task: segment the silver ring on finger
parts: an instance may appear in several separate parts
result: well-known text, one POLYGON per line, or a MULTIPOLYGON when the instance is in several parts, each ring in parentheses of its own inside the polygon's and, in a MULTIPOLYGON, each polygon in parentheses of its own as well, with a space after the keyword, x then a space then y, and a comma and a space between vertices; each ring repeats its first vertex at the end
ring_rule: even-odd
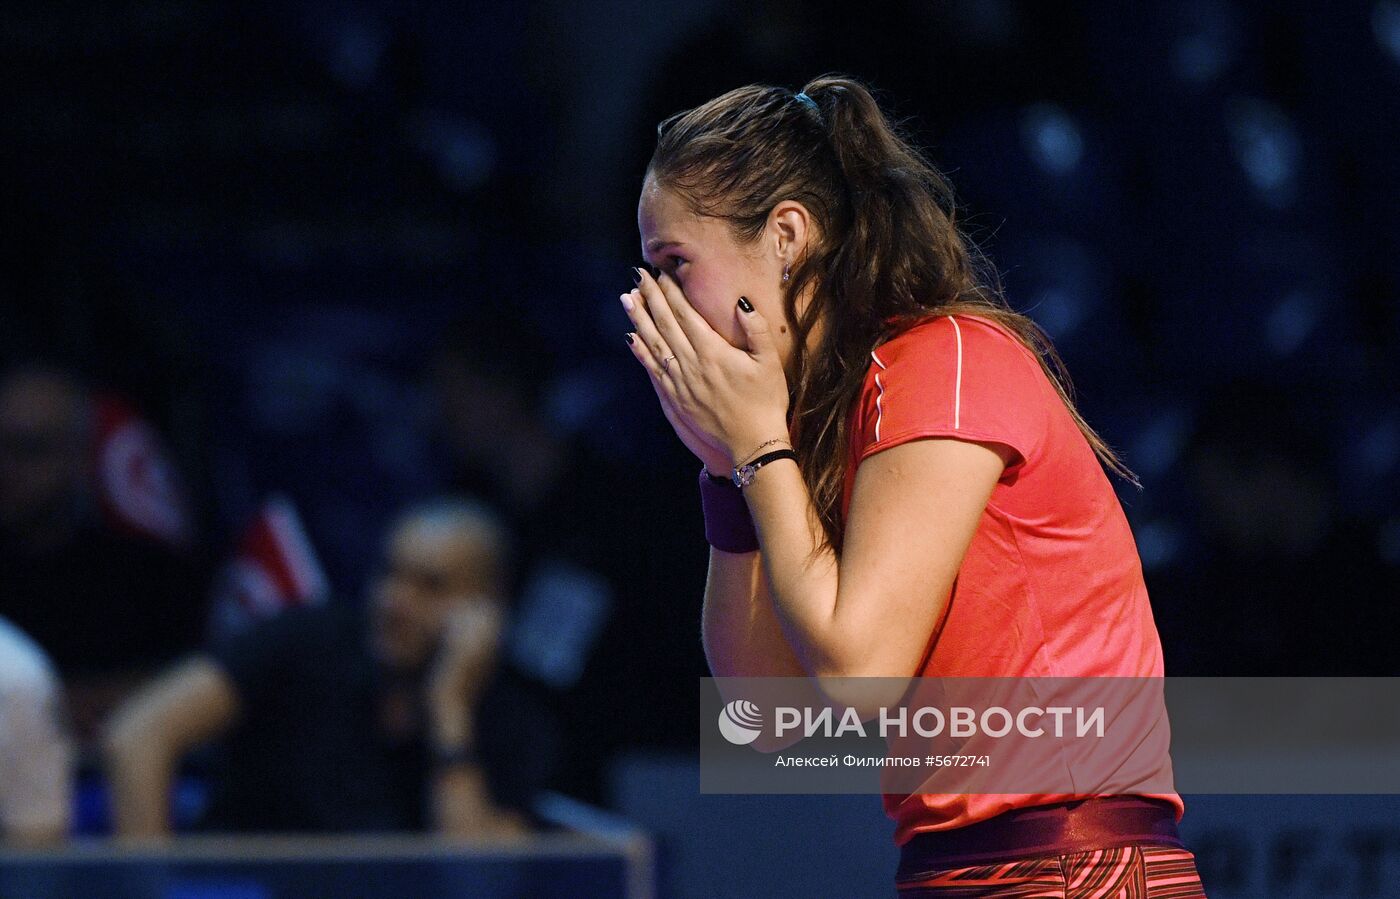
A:
POLYGON ((675 355, 671 355, 663 359, 662 363, 663 371, 669 373, 669 362, 677 358, 675 355))

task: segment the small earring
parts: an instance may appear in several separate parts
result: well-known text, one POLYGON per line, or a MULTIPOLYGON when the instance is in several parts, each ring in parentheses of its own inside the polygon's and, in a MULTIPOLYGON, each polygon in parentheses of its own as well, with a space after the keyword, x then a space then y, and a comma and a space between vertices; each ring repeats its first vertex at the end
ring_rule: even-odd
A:
POLYGON ((782 282, 785 283, 789 282, 790 274, 789 270, 790 266, 789 265, 785 265, 784 270, 782 277, 782 282))

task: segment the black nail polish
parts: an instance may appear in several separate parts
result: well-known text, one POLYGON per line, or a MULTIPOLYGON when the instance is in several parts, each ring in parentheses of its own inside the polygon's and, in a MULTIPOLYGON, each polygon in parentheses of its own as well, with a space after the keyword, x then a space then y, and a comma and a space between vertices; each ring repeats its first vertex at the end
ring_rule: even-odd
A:
POLYGON ((640 285, 642 281, 642 274, 639 268, 633 266, 632 270, 634 281, 636 284, 640 285))
POLYGON ((745 297, 741 296, 738 301, 738 305, 741 310, 746 313, 753 313, 754 308, 749 300, 745 297))
POLYGON ((626 340, 629 345, 634 343, 634 338, 630 332, 625 332, 624 336, 626 340))

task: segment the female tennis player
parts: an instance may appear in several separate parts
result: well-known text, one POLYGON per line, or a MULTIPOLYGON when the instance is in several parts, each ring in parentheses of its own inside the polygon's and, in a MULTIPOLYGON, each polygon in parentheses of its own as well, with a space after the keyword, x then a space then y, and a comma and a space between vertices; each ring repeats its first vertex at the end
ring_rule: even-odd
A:
MULTIPOLYGON (((702 625, 705 650, 715 676, 923 677, 1162 677, 1162 656, 1133 537, 1104 469, 1136 479, 1076 411, 1064 368, 1044 332, 1005 303, 994 271, 957 226, 948 182, 892 125, 866 87, 851 79, 822 76, 798 92, 763 86, 742 87, 662 122, 638 206, 646 270, 634 270, 637 287, 620 297, 634 328, 625 335, 680 439, 702 460, 701 493, 711 551, 702 625)), ((901 896, 1203 897, 1194 859, 1175 831, 1185 806, 1176 792, 1116 794, 885 794, 902 858, 895 882, 901 896)))

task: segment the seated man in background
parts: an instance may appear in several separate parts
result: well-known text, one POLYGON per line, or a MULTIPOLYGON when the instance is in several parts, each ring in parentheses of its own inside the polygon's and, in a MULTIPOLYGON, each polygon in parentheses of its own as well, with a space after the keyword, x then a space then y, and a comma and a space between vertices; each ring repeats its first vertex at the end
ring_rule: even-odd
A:
POLYGON ((51 845, 67 836, 71 805, 73 752, 63 725, 63 705, 59 682, 42 650, 26 635, 0 617, 0 840, 16 849, 51 845))
POLYGON ((107 713, 155 671, 198 645, 204 614, 203 587, 190 557, 156 540, 119 531, 103 520, 94 467, 95 406, 90 388, 72 370, 40 364, 16 364, 0 371, 0 612, 47 653, 62 680, 74 734, 80 744, 89 744, 107 713))
POLYGON ((506 533, 492 513, 472 502, 441 501, 411 510, 391 530, 386 548, 386 567, 365 610, 339 605, 292 609, 182 663, 144 689, 116 714, 105 741, 117 836, 154 837, 168 834, 171 779, 188 749, 226 735, 226 764, 217 779, 203 829, 231 831, 389 831, 431 829, 457 836, 517 834, 527 831, 526 795, 511 795, 512 762, 529 758, 529 747, 508 745, 529 730, 515 726, 516 702, 499 700, 496 655, 505 616, 500 590, 506 563, 506 533))

